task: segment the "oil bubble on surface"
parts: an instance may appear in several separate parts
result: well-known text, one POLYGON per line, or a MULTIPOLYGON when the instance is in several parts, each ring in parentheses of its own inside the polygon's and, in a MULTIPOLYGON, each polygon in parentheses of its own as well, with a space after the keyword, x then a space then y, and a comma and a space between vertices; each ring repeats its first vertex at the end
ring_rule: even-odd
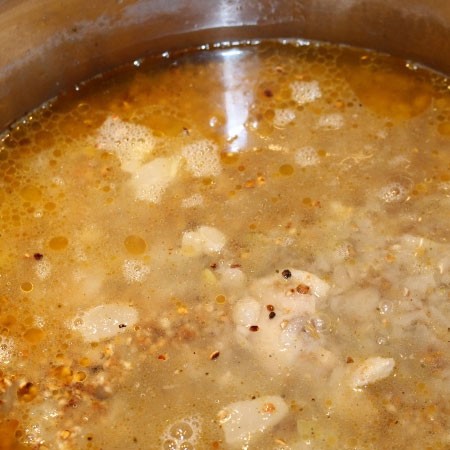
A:
POLYGON ((194 450, 201 432, 201 419, 197 416, 192 416, 190 417, 186 417, 176 421, 167 427, 161 437, 161 450, 194 450))

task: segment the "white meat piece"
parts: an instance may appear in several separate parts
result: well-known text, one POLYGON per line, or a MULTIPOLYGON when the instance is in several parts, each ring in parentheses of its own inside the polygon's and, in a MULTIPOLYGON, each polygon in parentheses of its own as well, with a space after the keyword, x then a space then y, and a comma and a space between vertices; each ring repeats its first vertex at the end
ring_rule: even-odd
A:
POLYGON ((330 305, 333 312, 337 315, 341 314, 348 319, 354 320, 363 323, 379 305, 381 300, 380 292, 374 287, 368 287, 366 288, 350 289, 339 295, 330 299, 330 305))
POLYGON ((122 304, 104 304, 92 308, 82 313, 72 321, 72 329, 80 332, 86 342, 97 342, 111 338, 126 331, 130 327, 134 326, 138 320, 138 313, 134 307, 122 304))
POLYGON ((434 290, 436 285, 442 284, 446 284, 450 278, 450 245, 447 243, 436 242, 427 238, 413 235, 404 235, 398 242, 390 247, 390 250, 394 252, 399 267, 407 268, 411 275, 407 277, 395 271, 386 272, 388 278, 392 281, 398 282, 399 279, 403 280, 401 285, 410 291, 412 296, 422 297, 426 297, 434 290))
POLYGON ((247 280, 246 276, 242 270, 236 267, 231 267, 223 265, 220 265, 217 271, 220 276, 221 285, 227 293, 232 293, 236 294, 241 292, 245 285, 247 280))
POLYGON ((264 396, 252 400, 242 401, 230 404, 219 413, 219 417, 225 436, 226 443, 232 446, 243 448, 247 448, 248 444, 261 436, 261 434, 277 425, 288 414, 288 407, 284 400, 278 396, 264 396))
POLYGON ((199 226, 196 230, 183 232, 182 241, 182 251, 185 255, 194 256, 201 254, 210 254, 219 253, 226 244, 226 238, 224 234, 216 228, 208 226, 199 226))
POLYGON ((134 172, 148 154, 151 153, 155 145, 156 139, 147 127, 123 121, 117 117, 108 117, 99 129, 96 138, 96 143, 98 148, 106 151, 115 152, 121 163, 122 169, 128 172, 134 172))
POLYGON ((318 81, 295 81, 290 85, 291 91, 291 97, 297 104, 302 105, 310 103, 322 97, 322 93, 318 81))
POLYGON ((182 155, 186 161, 187 168, 194 177, 201 177, 216 176, 220 174, 222 170, 217 145, 209 140, 200 140, 198 141, 186 146, 182 150, 182 155))
POLYGON ((352 373, 350 383, 353 388, 360 388, 386 378, 391 374, 395 366, 395 362, 393 358, 371 357, 356 367, 352 373))
POLYGON ((256 280, 252 283, 246 294, 233 305, 233 319, 236 325, 237 339, 255 355, 259 357, 264 365, 273 372, 280 372, 285 368, 293 365, 298 359, 301 353, 308 354, 321 351, 320 340, 311 338, 305 330, 311 325, 307 322, 315 315, 316 299, 326 297, 330 286, 318 277, 308 272, 292 269, 287 271, 291 275, 287 278, 281 273, 276 274, 256 280), (273 311, 267 310, 268 304, 273 311), (249 328, 257 327, 256 331, 249 328))
POLYGON ((259 322, 260 315, 261 311, 261 304, 256 300, 252 298, 244 298, 236 303, 233 309, 233 318, 235 323, 242 326, 247 327, 255 324, 259 322))
POLYGON ((176 176, 179 165, 179 157, 170 157, 168 158, 157 158, 146 164, 141 165, 140 167, 136 169, 131 180, 131 184, 135 192, 136 198, 140 200, 148 201, 152 203, 158 203, 167 188, 176 176))
POLYGON ((308 288, 308 294, 311 294, 318 298, 325 297, 328 293, 330 287, 328 283, 322 280, 317 276, 309 272, 295 269, 286 269, 290 274, 290 278, 285 278, 282 273, 266 277, 255 281, 252 289, 262 295, 267 295, 282 298, 300 295, 304 295, 297 292, 299 285, 308 288))

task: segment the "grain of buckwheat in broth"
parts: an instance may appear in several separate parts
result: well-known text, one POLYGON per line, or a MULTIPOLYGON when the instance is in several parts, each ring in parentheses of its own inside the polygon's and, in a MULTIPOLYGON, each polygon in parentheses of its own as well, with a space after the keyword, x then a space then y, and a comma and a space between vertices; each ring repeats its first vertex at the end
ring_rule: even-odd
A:
POLYGON ((447 79, 408 62, 362 50, 294 41, 224 45, 144 60, 91 81, 36 110, 2 135, 0 158, 0 449, 160 449, 167 450, 238 449, 315 450, 446 449, 450 448, 450 364, 449 359, 450 287, 450 97, 447 79))

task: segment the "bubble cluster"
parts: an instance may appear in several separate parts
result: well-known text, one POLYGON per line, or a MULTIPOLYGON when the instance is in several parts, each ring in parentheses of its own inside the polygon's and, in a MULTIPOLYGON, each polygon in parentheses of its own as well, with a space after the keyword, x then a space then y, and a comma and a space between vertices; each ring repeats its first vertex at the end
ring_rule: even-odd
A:
POLYGON ((380 189, 379 194, 380 199, 387 203, 396 203, 404 201, 408 197, 409 189, 399 182, 391 182, 385 186, 380 189))
POLYGON ((2 336, 0 336, 0 366, 9 364, 11 362, 13 355, 15 345, 14 342, 13 338, 2 336))
POLYGON ((317 125, 320 128, 328 129, 333 130, 337 130, 343 127, 345 122, 344 119, 343 115, 338 113, 332 113, 330 114, 325 114, 320 116, 317 125))
POLYGON ((187 169, 196 177, 201 177, 216 176, 221 173, 222 169, 218 152, 217 145, 209 140, 200 140, 186 146, 182 150, 182 154, 186 161, 187 169))
POLYGON ((296 164, 302 167, 313 166, 319 164, 319 157, 317 151, 314 147, 309 146, 305 146, 297 150, 295 154, 295 160, 296 164))
POLYGON ((296 119, 296 115, 294 110, 289 108, 284 108, 286 109, 275 109, 274 114, 273 123, 275 127, 279 128, 283 128, 296 119))
POLYGON ((193 207, 202 205, 204 201, 203 196, 200 194, 193 194, 192 196, 184 198, 182 201, 182 206, 185 208, 191 208, 193 207))
POLYGON ((314 81, 296 81, 291 84, 290 87, 292 94, 292 98, 298 105, 303 105, 314 102, 316 100, 322 97, 322 92, 319 85, 318 81, 312 80, 314 81))
POLYGON ((142 282, 146 276, 150 273, 150 268, 141 261, 137 260, 126 260, 123 264, 123 274, 127 281, 131 283, 134 282, 142 282))
POLYGON ((201 420, 196 416, 191 416, 179 420, 169 426, 164 432, 161 437, 162 446, 161 447, 162 450, 195 450, 195 446, 199 438, 201 431, 201 420))
POLYGON ((147 127, 140 125, 125 122, 116 117, 108 117, 98 131, 96 138, 96 143, 99 149, 115 152, 122 163, 122 169, 132 172, 138 163, 142 162, 145 156, 152 151, 155 145, 156 139, 147 127))
POLYGON ((52 272, 52 267, 51 263, 47 260, 42 260, 37 262, 34 269, 37 277, 41 280, 45 280, 52 272))

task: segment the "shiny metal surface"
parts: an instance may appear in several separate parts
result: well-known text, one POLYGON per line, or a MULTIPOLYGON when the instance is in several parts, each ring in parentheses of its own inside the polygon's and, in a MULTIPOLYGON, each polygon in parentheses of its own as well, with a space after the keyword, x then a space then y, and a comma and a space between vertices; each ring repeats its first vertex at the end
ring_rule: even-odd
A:
POLYGON ((206 42, 275 37, 295 37, 344 43, 381 50, 418 61, 444 72, 450 73, 450 2, 446 0, 270 0, 263 1, 243 0, 0 0, 0 127, 3 128, 37 105, 76 83, 115 66, 152 52, 199 45, 206 42))

